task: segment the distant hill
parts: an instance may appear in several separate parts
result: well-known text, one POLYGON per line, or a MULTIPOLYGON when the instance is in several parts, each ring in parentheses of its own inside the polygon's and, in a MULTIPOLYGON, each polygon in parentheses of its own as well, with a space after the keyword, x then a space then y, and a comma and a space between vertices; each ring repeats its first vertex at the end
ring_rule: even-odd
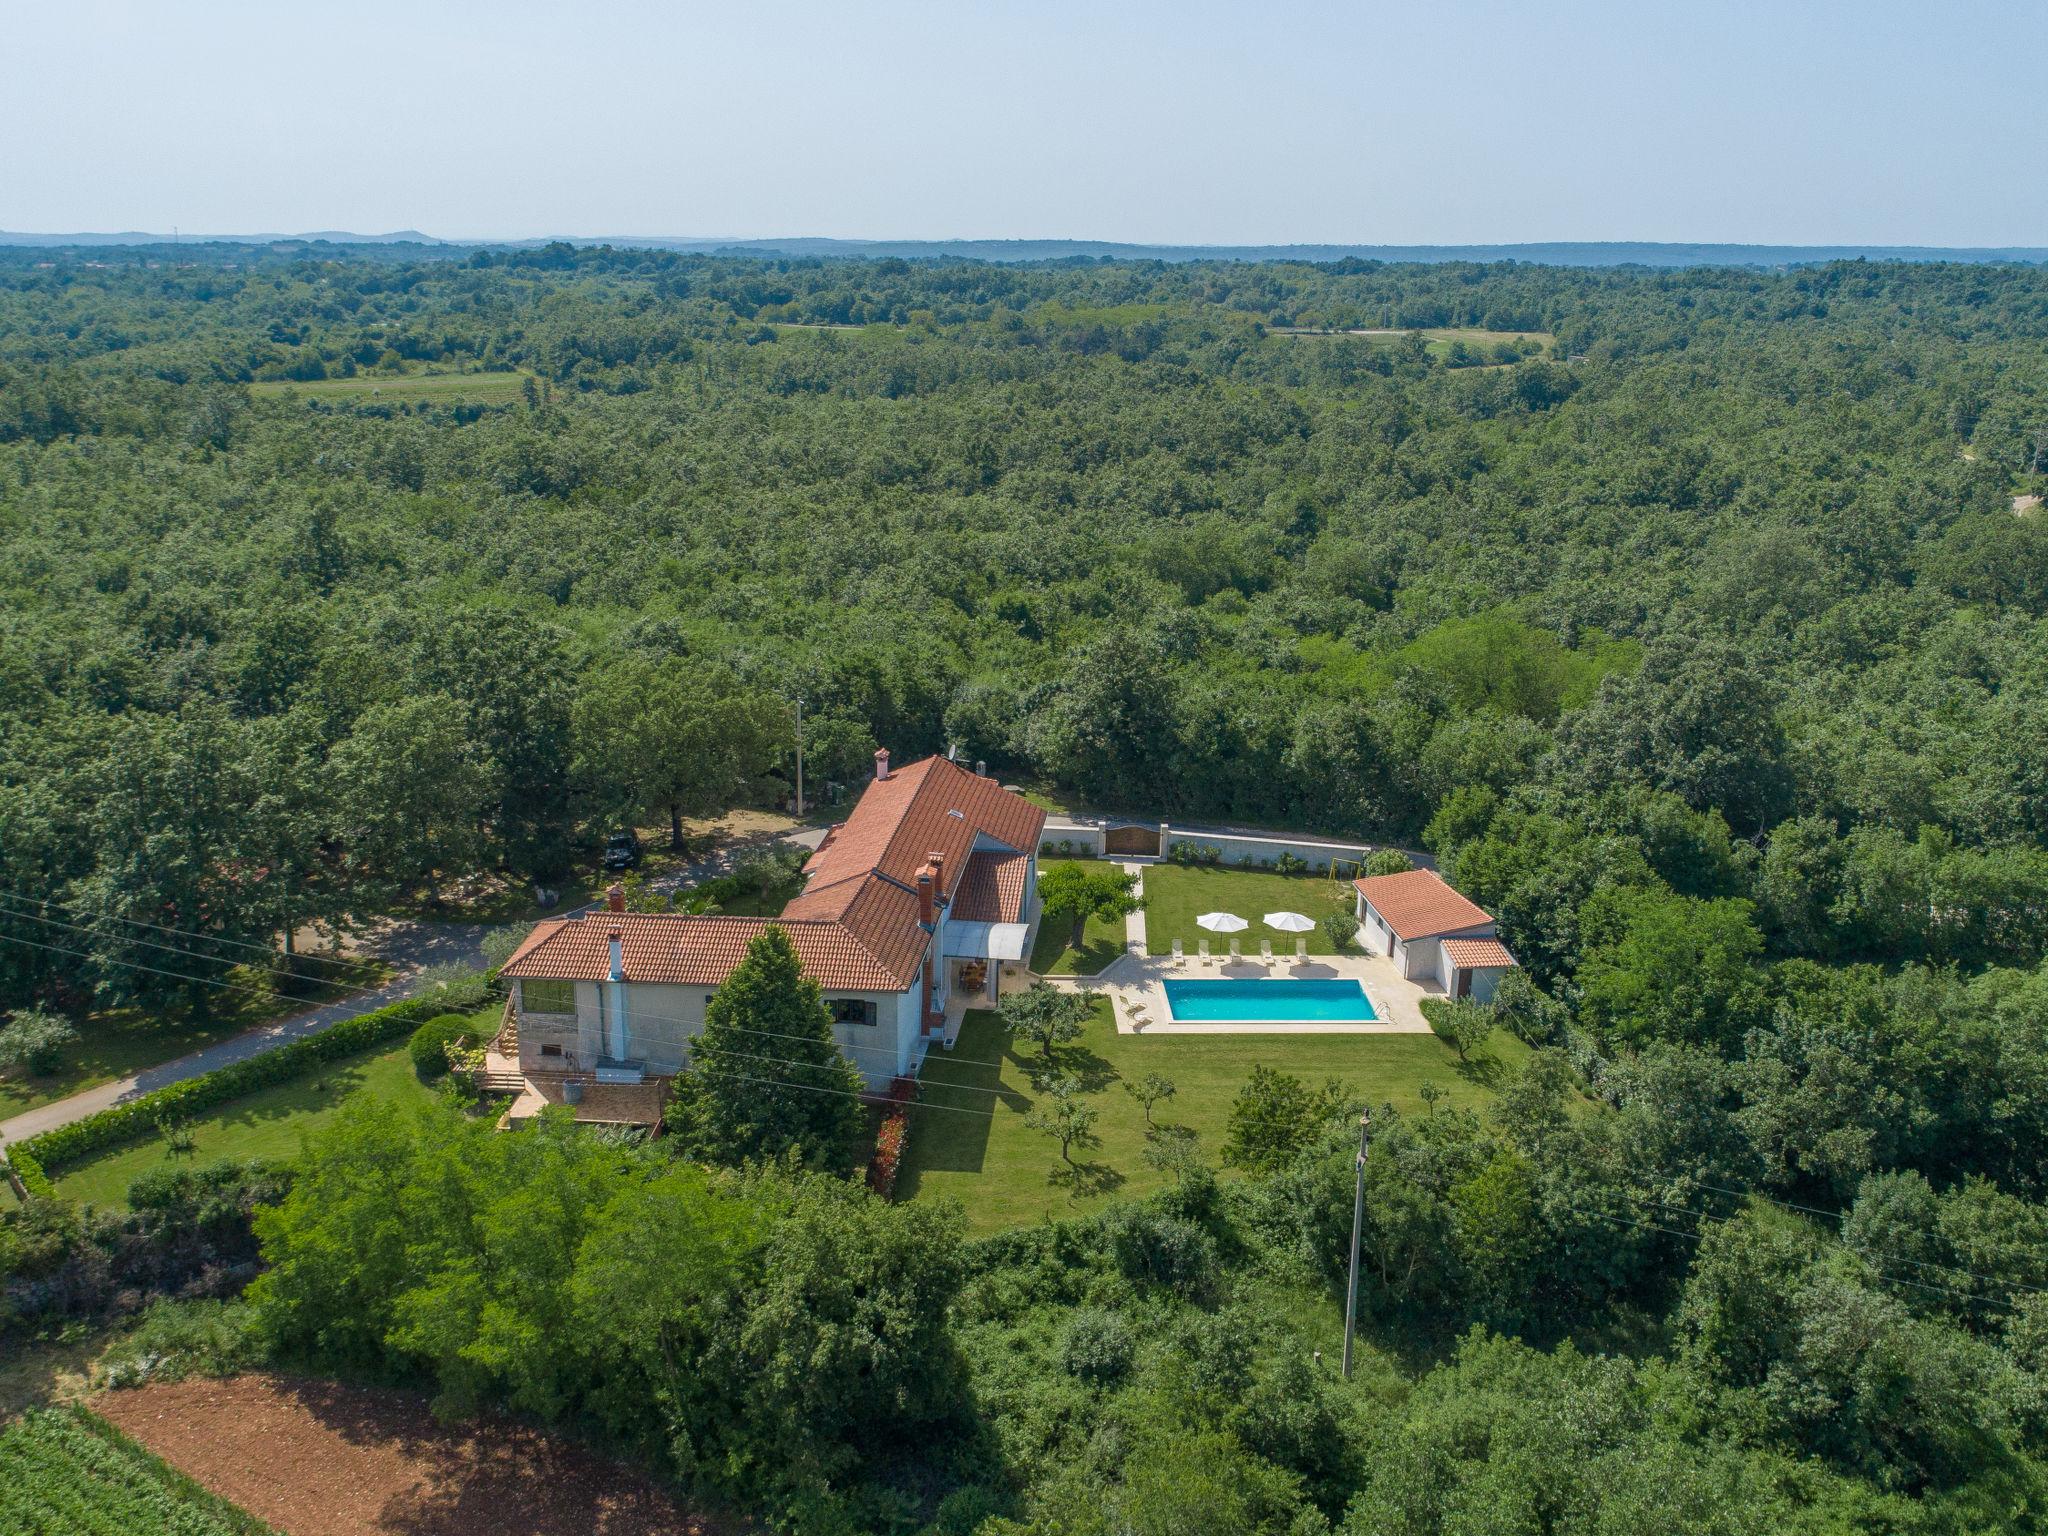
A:
MULTIPOLYGON (((136 231, 73 233, 0 232, 0 246, 93 248, 146 245, 205 244, 264 245, 295 241, 315 241, 339 244, 403 244, 441 245, 450 243, 415 230, 366 235, 343 231, 321 231, 292 234, 265 233, 228 235, 182 232, 175 238, 168 233, 136 231)), ((466 248, 475 242, 461 242, 466 248)))
MULTIPOLYGON (((572 244, 787 257, 898 259, 962 259, 1009 263, 1075 260, 1164 261, 1282 261, 1328 263, 1349 260, 1408 263, 1511 261, 1565 267, 1645 266, 1667 268, 1702 266, 1781 267, 1844 260, 2048 263, 2048 247, 1951 248, 1928 246, 1832 245, 1755 245, 1724 243, 1562 242, 1487 245, 1370 245, 1314 244, 1247 246, 1156 245, 1084 240, 854 240, 819 237, 730 238, 618 235, 554 237, 572 244)), ((450 241, 412 230, 366 235, 343 231, 241 235, 183 234, 179 243, 261 246, 307 242, 388 246, 412 244, 442 249, 531 248, 551 243, 545 239, 450 241)), ((0 231, 0 247, 76 248, 171 245, 171 236, 145 232, 51 234, 0 231)))

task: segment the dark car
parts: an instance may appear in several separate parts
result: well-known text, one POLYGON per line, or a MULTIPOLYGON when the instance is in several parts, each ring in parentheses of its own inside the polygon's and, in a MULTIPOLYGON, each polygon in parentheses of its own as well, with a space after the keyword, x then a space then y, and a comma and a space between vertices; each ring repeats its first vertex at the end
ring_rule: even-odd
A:
POLYGON ((637 866, 642 858, 642 847, 636 833, 628 831, 613 834, 607 839, 602 858, 603 868, 607 871, 621 871, 637 866))

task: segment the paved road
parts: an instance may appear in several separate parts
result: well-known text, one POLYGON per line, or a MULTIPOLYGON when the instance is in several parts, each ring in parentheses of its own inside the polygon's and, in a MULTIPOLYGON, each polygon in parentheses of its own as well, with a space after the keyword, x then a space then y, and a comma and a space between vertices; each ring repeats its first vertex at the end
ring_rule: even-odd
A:
POLYGON ((492 924, 393 922, 365 943, 365 951, 394 963, 396 974, 382 987, 280 1019, 180 1058, 27 1111, 0 1124, 0 1145, 51 1130, 139 1095, 300 1040, 328 1026, 400 1000, 412 992, 419 972, 428 965, 455 964, 482 966, 482 943, 492 924))

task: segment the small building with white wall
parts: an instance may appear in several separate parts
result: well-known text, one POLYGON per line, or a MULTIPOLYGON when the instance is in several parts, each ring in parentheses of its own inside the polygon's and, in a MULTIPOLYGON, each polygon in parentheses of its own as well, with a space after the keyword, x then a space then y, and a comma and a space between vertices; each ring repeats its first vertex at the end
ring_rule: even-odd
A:
POLYGON ((1497 937, 1494 918, 1462 895, 1432 870, 1418 869, 1390 875, 1362 877, 1354 881, 1360 943, 1370 952, 1389 957, 1405 979, 1439 985, 1447 996, 1491 1001, 1501 975, 1518 962, 1497 937))

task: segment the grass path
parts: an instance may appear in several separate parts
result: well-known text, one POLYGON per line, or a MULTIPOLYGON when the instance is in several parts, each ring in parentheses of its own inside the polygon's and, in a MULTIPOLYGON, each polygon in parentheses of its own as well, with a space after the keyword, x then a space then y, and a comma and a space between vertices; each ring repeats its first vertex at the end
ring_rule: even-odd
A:
POLYGON ((1086 1213, 1114 1199, 1146 1194, 1166 1181, 1143 1161, 1146 1133, 1142 1111, 1122 1086, 1156 1070, 1174 1080, 1178 1093, 1154 1113, 1160 1121, 1194 1126, 1210 1162, 1218 1160, 1230 1106, 1255 1064, 1272 1066, 1316 1084, 1335 1076, 1375 1106, 1389 1102, 1406 1113, 1425 1111, 1418 1090, 1426 1080, 1446 1091, 1442 1104, 1480 1106, 1526 1057, 1527 1048, 1501 1032, 1465 1067, 1434 1036, 1118 1035, 1105 1004, 1100 1004, 1082 1039, 1059 1053, 1065 1067, 1083 1079, 1089 1104, 1097 1108, 1100 1145, 1075 1154, 1085 1169, 1078 1192, 1064 1181, 1056 1144, 1024 1123, 1040 1094, 992 1012, 969 1012, 954 1053, 932 1052, 923 1071, 927 1107, 912 1110, 911 1133, 897 1198, 951 1196, 963 1202, 974 1234, 1086 1213))

